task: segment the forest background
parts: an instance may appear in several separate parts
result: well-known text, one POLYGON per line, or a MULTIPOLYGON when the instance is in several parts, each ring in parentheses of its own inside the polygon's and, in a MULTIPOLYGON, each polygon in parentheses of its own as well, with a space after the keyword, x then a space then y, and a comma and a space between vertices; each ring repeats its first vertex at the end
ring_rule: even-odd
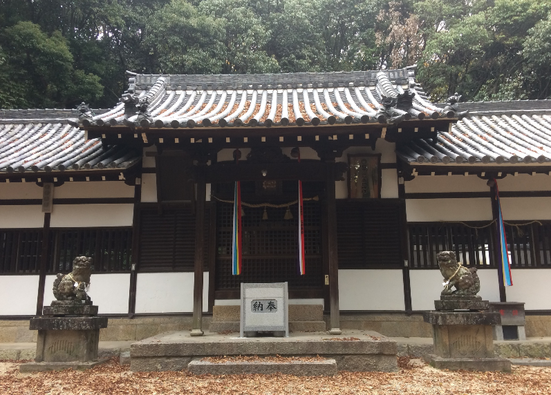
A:
POLYGON ((0 0, 0 108, 72 108, 83 100, 95 107, 111 107, 117 102, 126 85, 125 70, 144 73, 269 73, 389 69, 417 65, 417 78, 437 102, 456 92, 462 94, 464 100, 496 100, 541 99, 551 97, 551 0, 264 0, 0 0))

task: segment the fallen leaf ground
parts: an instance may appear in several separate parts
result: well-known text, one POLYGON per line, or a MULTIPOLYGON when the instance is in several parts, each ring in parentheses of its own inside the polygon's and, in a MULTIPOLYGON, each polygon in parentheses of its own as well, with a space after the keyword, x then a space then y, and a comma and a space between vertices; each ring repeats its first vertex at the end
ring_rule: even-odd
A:
POLYGON ((513 367, 513 373, 483 373, 439 371, 419 361, 419 360, 400 359, 400 370, 395 373, 341 373, 333 377, 302 377, 283 375, 194 376, 184 372, 161 372, 139 373, 131 372, 127 366, 120 366, 116 359, 88 371, 69 371, 29 374, 19 374, 19 362, 0 362, 0 395, 75 394, 83 395, 94 394, 259 394, 265 395, 286 394, 418 394, 428 395, 435 394, 457 395, 472 394, 551 394, 551 368, 529 367, 513 367))

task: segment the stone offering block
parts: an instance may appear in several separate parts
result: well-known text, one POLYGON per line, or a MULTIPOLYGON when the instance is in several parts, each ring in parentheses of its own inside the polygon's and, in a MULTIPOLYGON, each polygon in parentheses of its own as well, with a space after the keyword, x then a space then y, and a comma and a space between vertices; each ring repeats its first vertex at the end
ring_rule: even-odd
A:
POLYGON ((100 328, 106 328, 108 320, 107 317, 46 317, 44 316, 31 319, 30 326, 30 330, 38 330, 36 358, 35 362, 89 362, 97 360, 98 355, 99 335, 100 328))
POLYGON ((67 304, 57 303, 53 302, 51 306, 45 306, 43 309, 43 314, 49 316, 96 316, 98 313, 98 307, 90 304, 77 304, 73 303, 67 304))
POLYGON ((30 319, 30 330, 75 330, 79 331, 90 330, 97 330, 107 327, 108 317, 59 317, 43 316, 30 319))
POLYGON ((438 311, 453 311, 457 310, 464 311, 484 311, 490 309, 490 305, 488 301, 482 300, 480 296, 470 295, 465 296, 447 295, 442 295, 440 300, 435 300, 435 309, 438 311))
POLYGON ((501 322, 500 313, 485 311, 480 312, 438 311, 424 313, 424 320, 433 326, 434 355, 429 355, 429 361, 434 367, 453 370, 463 369, 468 370, 493 371, 511 371, 510 363, 507 359, 495 357, 493 339, 493 327, 501 322))
POLYGON ((240 336, 244 337, 252 333, 261 332, 283 332, 285 336, 289 336, 288 312, 288 285, 286 281, 283 283, 241 283, 241 307, 240 336))

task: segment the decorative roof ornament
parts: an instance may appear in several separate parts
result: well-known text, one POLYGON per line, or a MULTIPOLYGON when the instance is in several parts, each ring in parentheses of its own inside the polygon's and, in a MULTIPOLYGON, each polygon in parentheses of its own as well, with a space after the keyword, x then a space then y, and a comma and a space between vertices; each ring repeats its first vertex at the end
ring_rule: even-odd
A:
POLYGON ((456 92, 456 93, 448 98, 446 102, 446 106, 442 109, 441 114, 450 118, 456 117, 461 120, 466 114, 467 116, 468 111, 459 112, 457 103, 459 102, 462 96, 456 92))
POLYGON ((139 101, 138 99, 138 95, 132 92, 126 92, 122 94, 121 100, 124 104, 124 113, 125 119, 127 119, 135 115, 136 115, 136 111, 137 105, 139 101))
POLYGON ((398 123, 405 119, 407 113, 403 111, 396 108, 398 102, 398 98, 382 96, 382 103, 383 108, 379 109, 375 117, 381 123, 386 123, 393 124, 398 123))
POLYGON ((415 95, 415 92, 408 88, 403 92, 405 93, 398 94, 397 99, 397 107, 402 110, 407 111, 413 106, 413 99, 415 95))
POLYGON ((136 121, 139 125, 143 127, 147 127, 153 123, 152 117, 149 111, 150 102, 148 97, 138 99, 138 104, 136 105, 138 112, 136 121))
POLYGON ((77 106, 77 110, 79 111, 79 120, 87 119, 91 119, 94 115, 88 104, 87 104, 84 102, 77 106))

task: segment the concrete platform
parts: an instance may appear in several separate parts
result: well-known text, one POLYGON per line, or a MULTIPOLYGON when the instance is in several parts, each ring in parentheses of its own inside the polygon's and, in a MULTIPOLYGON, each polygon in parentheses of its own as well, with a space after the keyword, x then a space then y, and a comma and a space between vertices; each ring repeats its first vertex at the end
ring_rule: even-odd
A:
POLYGON ((296 333, 287 338, 265 337, 243 338, 219 335, 208 332, 203 336, 191 337, 189 332, 174 332, 152 337, 132 344, 131 349, 131 371, 158 371, 187 369, 191 361, 211 356, 274 356, 278 355, 283 357, 302 356, 317 356, 335 360, 339 371, 380 371, 391 372, 397 370, 397 342, 375 332, 365 331, 350 331, 344 336, 332 336, 325 333, 296 333))
POLYGON ((257 361, 241 361, 213 362, 202 360, 192 360, 188 366, 188 371, 194 374, 202 375, 203 374, 223 375, 234 374, 272 374, 276 373, 287 374, 298 376, 333 376, 338 373, 337 362, 333 359, 325 359, 322 361, 294 361, 292 360, 286 361, 284 357, 281 361, 264 361, 261 359, 257 361))

